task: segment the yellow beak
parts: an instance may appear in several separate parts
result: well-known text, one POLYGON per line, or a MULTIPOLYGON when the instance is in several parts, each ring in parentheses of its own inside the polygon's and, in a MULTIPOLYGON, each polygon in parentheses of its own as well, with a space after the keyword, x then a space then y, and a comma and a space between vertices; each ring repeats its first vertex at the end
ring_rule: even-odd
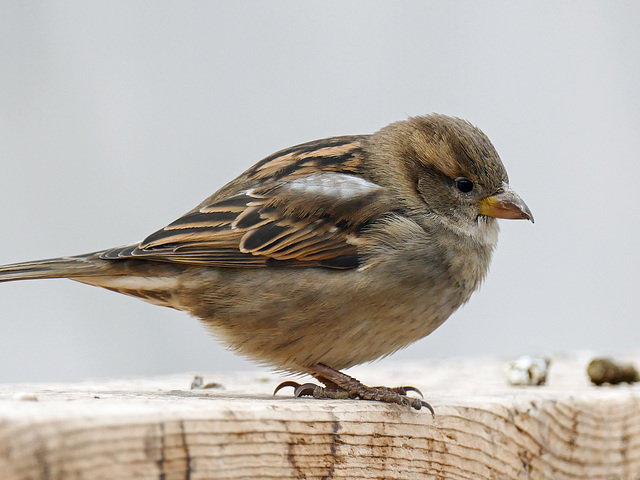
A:
POLYGON ((485 198, 479 202, 480 214, 490 217, 508 219, 525 219, 534 222, 533 216, 530 210, 523 200, 506 184, 504 189, 499 193, 485 198))

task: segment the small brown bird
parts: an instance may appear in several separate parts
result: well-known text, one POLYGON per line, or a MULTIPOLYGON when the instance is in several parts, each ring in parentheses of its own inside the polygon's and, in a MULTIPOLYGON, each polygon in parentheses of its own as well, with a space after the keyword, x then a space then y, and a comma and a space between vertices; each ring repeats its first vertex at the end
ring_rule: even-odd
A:
POLYGON ((66 278, 133 296, 149 302, 187 312, 201 319, 216 337, 246 357, 283 371, 311 374, 325 387, 285 381, 281 386, 295 386, 296 394, 327 398, 357 398, 431 408, 426 402, 406 394, 415 387, 368 387, 338 370, 384 357, 430 334, 469 298, 485 277, 498 236, 497 218, 534 220, 528 207, 509 186, 507 174, 494 147, 482 131, 463 120, 433 113, 390 124, 372 135, 332 137, 287 148, 262 160, 183 216, 139 243, 83 255, 16 264, 0 267, 0 281, 49 278, 66 278))

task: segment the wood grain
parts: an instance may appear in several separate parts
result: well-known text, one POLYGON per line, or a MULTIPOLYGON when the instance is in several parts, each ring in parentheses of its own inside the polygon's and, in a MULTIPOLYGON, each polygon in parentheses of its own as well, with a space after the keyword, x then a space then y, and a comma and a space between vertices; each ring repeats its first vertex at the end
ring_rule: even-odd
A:
POLYGON ((251 478, 451 479, 640 479, 640 391, 637 386, 591 387, 584 376, 585 362, 575 359, 555 360, 548 387, 508 388, 500 373, 502 361, 482 360, 416 365, 386 363, 350 371, 370 383, 395 381, 421 387, 436 410, 436 417, 396 406, 360 401, 328 401, 268 395, 280 378, 266 378, 263 371, 231 376, 207 375, 206 380, 223 382, 225 389, 187 391, 191 378, 188 374, 166 378, 94 382, 80 384, 0 386, 0 478, 4 480, 25 479, 228 479, 251 478))

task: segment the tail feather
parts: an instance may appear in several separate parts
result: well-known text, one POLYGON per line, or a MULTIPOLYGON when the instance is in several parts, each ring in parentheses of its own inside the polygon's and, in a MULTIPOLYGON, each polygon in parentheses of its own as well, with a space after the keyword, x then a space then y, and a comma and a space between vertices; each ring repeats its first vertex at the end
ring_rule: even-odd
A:
POLYGON ((35 261, 0 266, 0 282, 4 282, 17 280, 38 279, 63 278, 73 278, 98 275, 104 271, 105 266, 108 262, 99 258, 100 252, 80 256, 64 257, 35 261))
POLYGON ((122 258, 108 259, 102 258, 107 251, 102 251, 84 255, 49 259, 0 266, 0 283, 17 280, 66 278, 83 283, 104 288, 141 299, 154 304, 180 309, 184 309, 174 293, 179 290, 178 274, 184 271, 185 266, 162 262, 122 258))

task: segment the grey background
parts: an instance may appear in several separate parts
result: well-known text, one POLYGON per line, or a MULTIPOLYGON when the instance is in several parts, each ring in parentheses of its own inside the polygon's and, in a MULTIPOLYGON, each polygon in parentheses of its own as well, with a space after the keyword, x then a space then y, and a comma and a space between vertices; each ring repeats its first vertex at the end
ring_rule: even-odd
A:
MULTIPOLYGON (((136 241, 178 217, 253 163, 280 148, 326 136, 372 132, 390 122, 435 111, 470 119, 490 136, 509 171, 511 183, 532 208, 537 224, 503 221, 500 243, 487 282, 440 330, 392 358, 415 359, 590 350, 600 354, 637 350, 640 301, 638 274, 639 127, 640 8, 638 2, 493 2, 360 1, 180 2, 152 1, 15 2, 0 4, 0 263, 7 263, 86 252, 136 241)), ((192 317, 117 294, 63 280, 0 284, 0 382, 71 380, 95 377, 241 369, 250 365, 216 343, 192 317)))

